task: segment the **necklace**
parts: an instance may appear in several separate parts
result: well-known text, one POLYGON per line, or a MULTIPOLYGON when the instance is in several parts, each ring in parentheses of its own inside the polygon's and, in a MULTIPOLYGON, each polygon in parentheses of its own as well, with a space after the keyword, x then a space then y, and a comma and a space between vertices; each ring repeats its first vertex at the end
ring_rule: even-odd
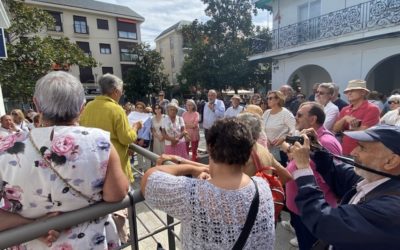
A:
MULTIPOLYGON (((29 134, 29 138, 32 144, 36 150, 37 152, 47 164, 49 167, 60 180, 62 180, 66 186, 75 192, 75 193, 84 198, 90 203, 94 203, 98 202, 91 197, 90 197, 84 194, 78 190, 70 184, 69 184, 67 180, 63 178, 59 172, 55 169, 52 162, 46 158, 42 154, 39 148, 36 144, 34 140, 33 141, 32 131, 30 131, 29 134)), ((65 188, 63 191, 64 192, 65 188)))

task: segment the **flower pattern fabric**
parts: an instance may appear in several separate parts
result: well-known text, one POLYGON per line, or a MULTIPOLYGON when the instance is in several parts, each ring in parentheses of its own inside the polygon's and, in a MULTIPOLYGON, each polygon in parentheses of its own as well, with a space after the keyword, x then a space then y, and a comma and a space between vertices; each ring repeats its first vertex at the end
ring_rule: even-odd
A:
MULTIPOLYGON (((107 169, 110 150, 110 137, 109 133, 99 129, 67 126, 63 127, 36 128, 31 131, 31 136, 39 151, 35 148, 26 132, 9 135, 0 139, 0 180, 2 184, 0 188, 1 209, 19 214, 28 218, 37 218, 45 215, 50 212, 66 212, 86 207, 93 203, 77 193, 62 181, 49 166, 49 161, 56 170, 69 184, 94 201, 102 201, 102 190, 107 169)), ((75 226, 62 232, 60 236, 50 249, 116 249, 120 244, 115 225, 110 215, 75 226)), ((15 247, 22 249, 47 249, 48 247, 38 240, 34 240, 15 247)))

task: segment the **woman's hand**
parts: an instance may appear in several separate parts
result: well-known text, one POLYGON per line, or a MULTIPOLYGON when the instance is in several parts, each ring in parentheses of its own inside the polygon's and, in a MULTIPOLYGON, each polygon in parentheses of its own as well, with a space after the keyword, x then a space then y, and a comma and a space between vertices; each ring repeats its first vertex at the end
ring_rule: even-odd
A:
POLYGON ((211 179, 211 178, 210 174, 206 172, 204 172, 200 173, 197 177, 198 179, 207 180, 211 179))
POLYGON ((175 162, 176 164, 176 159, 174 155, 163 154, 159 156, 156 162, 156 165, 165 165, 163 164, 167 161, 175 162))

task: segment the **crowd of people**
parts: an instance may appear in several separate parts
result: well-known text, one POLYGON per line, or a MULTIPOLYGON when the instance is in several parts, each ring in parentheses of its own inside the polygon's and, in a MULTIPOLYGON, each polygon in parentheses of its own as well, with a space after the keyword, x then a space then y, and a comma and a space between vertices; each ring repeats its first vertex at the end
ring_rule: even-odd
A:
MULTIPOLYGON (((246 105, 239 95, 232 96, 229 105, 220 99, 216 90, 209 90, 204 106, 190 98, 180 107, 178 100, 165 98, 165 92, 160 90, 157 102, 152 106, 142 102, 120 104, 123 93, 123 81, 114 75, 106 74, 99 79, 101 95, 86 104, 82 84, 73 76, 65 72, 51 72, 37 82, 33 99, 36 111, 15 109, 1 117, 0 140, 0 231, 27 224, 91 205, 100 201, 115 202, 123 199, 134 179, 132 165, 136 164, 146 172, 141 179, 141 191, 149 205, 182 220, 182 249, 274 249, 275 228, 278 223, 297 234, 289 243, 302 250, 315 249, 399 249, 400 217, 398 213, 400 206, 400 91, 395 89, 386 101, 369 88, 364 80, 350 80, 343 92, 349 103, 340 98, 338 85, 331 83, 315 83, 312 96, 307 97, 286 84, 265 94, 254 94, 246 105), (136 144, 161 156, 155 165, 140 154, 135 162, 130 144, 136 144), (202 126, 210 164, 199 163, 198 152, 202 126), (291 216, 289 221, 280 221, 279 214, 284 205, 291 216), (177 165, 164 165, 164 161, 173 161, 177 165)), ((127 210, 121 210, 97 220, 84 223, 64 231, 51 230, 41 238, 18 246, 28 249, 83 249, 113 249, 128 241, 126 222, 127 210)))

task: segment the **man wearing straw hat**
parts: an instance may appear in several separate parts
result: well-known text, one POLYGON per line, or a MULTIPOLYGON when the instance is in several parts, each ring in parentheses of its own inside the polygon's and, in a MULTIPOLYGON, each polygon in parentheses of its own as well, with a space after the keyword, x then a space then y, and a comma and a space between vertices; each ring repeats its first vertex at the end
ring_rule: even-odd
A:
POLYGON ((228 108, 225 112, 224 118, 225 117, 235 117, 240 113, 243 111, 243 106, 241 106, 239 105, 241 100, 240 96, 236 95, 233 95, 231 99, 232 106, 228 108))
MULTIPOLYGON (((366 82, 363 80, 350 80, 347 87, 344 91, 344 93, 347 97, 350 104, 342 109, 338 117, 336 122, 333 127, 333 131, 337 133, 349 130, 353 131, 364 130, 379 123, 380 113, 379 109, 376 105, 372 104, 367 101, 367 97, 370 91, 366 87, 366 82)), ((342 143, 343 151, 343 155, 350 155, 350 153, 357 145, 357 141, 345 135, 344 134, 342 143)))

